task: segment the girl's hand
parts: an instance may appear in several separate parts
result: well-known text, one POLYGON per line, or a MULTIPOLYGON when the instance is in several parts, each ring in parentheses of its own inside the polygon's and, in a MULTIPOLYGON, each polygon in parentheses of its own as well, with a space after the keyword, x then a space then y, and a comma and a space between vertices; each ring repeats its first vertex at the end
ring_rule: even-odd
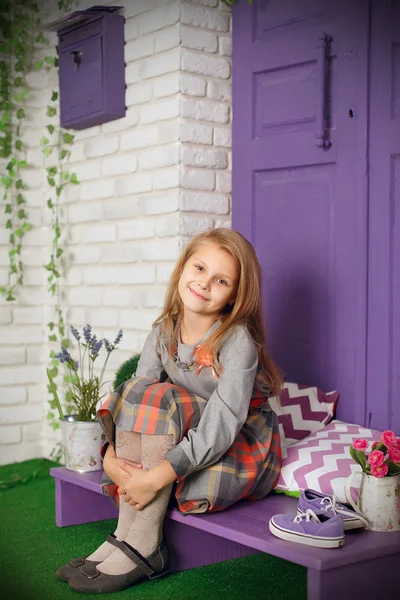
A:
POLYGON ((119 486, 118 492, 126 503, 127 502, 137 510, 141 510, 155 498, 160 488, 155 483, 151 471, 141 470, 134 467, 125 461, 125 462, 119 464, 121 469, 125 474, 125 478, 119 486))
MULTIPOLYGON (((120 468, 120 463, 121 459, 117 457, 114 450, 110 444, 107 450, 103 462, 103 468, 105 472, 115 484, 119 486, 123 484, 129 477, 127 473, 120 468)), ((139 463, 135 463, 130 461, 126 461, 132 468, 139 469, 143 469, 143 466, 139 463)))

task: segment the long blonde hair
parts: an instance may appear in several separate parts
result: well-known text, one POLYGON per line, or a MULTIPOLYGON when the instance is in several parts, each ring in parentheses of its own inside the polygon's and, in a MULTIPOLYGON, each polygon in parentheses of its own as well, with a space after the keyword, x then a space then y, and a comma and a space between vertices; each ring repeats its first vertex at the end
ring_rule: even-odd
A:
POLYGON ((282 384, 281 374, 267 350, 262 312, 261 289, 261 269, 254 249, 250 242, 239 233, 227 228, 216 228, 201 233, 191 238, 179 258, 170 278, 166 294, 163 312, 152 325, 160 324, 160 335, 165 337, 168 350, 171 357, 177 346, 177 330, 176 323, 180 321, 183 316, 183 305, 178 290, 178 284, 186 263, 201 245, 208 243, 212 243, 231 254, 238 264, 238 283, 234 303, 221 313, 219 317, 221 324, 202 344, 202 348, 212 359, 215 372, 220 374, 222 368, 218 360, 218 353, 223 341, 235 324, 245 324, 258 350, 260 367, 258 376, 269 387, 271 395, 279 395, 282 384))

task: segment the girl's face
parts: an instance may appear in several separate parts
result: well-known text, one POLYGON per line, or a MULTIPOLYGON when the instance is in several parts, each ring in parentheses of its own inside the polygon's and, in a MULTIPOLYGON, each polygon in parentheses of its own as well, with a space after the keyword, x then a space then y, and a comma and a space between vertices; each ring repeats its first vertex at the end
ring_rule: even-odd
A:
POLYGON ((194 253, 188 260, 185 265, 178 284, 178 291, 185 310, 205 316, 218 316, 226 305, 234 301, 238 282, 238 266, 235 258, 227 251, 212 243, 208 242, 200 245, 194 253))

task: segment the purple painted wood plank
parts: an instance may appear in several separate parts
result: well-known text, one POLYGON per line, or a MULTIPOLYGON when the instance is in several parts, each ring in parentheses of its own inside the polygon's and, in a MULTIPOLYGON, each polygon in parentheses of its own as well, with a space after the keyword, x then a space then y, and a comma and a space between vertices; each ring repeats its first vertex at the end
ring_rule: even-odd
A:
MULTIPOLYGON (((329 550, 294 544, 277 538, 269 532, 268 524, 271 516, 278 513, 296 513, 297 499, 288 496, 272 494, 263 500, 251 502, 240 502, 225 511, 200 515, 185 515, 175 510, 168 511, 168 517, 173 521, 241 545, 282 558, 303 566, 317 570, 325 570, 400 552, 400 532, 380 533, 363 531, 347 532, 345 546, 339 549, 329 550)), ((74 480, 77 488, 84 488, 101 493, 101 472, 89 473, 76 473, 63 468, 51 469, 51 473, 59 482, 66 481, 70 487, 74 480)), ((73 502, 75 513, 82 504, 74 499, 73 502)), ((95 506, 91 500, 89 511, 95 506)))
POLYGON ((243 557, 258 553, 258 551, 222 538, 169 519, 165 519, 164 524, 164 532, 171 554, 170 572, 180 571, 243 557))
POLYGON ((400 436, 400 404, 399 400, 400 378, 400 148, 400 48, 399 41, 400 19, 400 3, 392 0, 375 0, 372 4, 370 101, 371 105, 370 141, 369 252, 369 281, 368 296, 369 300, 368 321, 369 332, 368 347, 368 380, 367 411, 374 427, 383 430, 391 428, 400 436))
POLYGON ((345 421, 365 424, 366 346, 367 214, 366 208, 368 45, 369 20, 368 3, 322 0, 301 0, 289 3, 271 0, 255 3, 240 2, 233 10, 233 99, 235 107, 233 121, 233 226, 244 234, 255 246, 264 274, 263 300, 268 328, 268 342, 273 355, 284 371, 287 379, 341 391, 337 415, 345 421), (317 43, 322 31, 332 36, 326 68, 325 136, 332 144, 329 149, 315 148, 317 43), (351 119, 350 107, 358 117, 351 119))
POLYGON ((346 533, 346 544, 340 549, 328 550, 293 544, 277 538, 269 532, 268 523, 271 516, 278 513, 296 512, 297 501, 293 498, 273 494, 265 499, 252 503, 254 512, 252 517, 244 511, 246 503, 240 503, 221 513, 212 513, 200 516, 192 515, 185 516, 174 510, 170 515, 171 519, 190 525, 256 549, 317 570, 324 570, 374 558, 374 557, 385 556, 400 552, 400 532, 380 533, 361 530, 346 533))
POLYGON ((400 562, 400 556, 397 554, 342 566, 340 569, 333 569, 326 571, 318 571, 308 570, 307 587, 307 600, 353 600, 357 598, 362 598, 369 600, 380 598, 387 600, 398 600, 400 593, 400 586, 398 576, 398 569, 400 562))
POLYGON ((68 482, 85 489, 91 490, 97 493, 101 493, 101 480, 103 473, 102 469, 96 471, 81 473, 69 470, 64 467, 55 467, 50 470, 50 475, 57 479, 68 482))

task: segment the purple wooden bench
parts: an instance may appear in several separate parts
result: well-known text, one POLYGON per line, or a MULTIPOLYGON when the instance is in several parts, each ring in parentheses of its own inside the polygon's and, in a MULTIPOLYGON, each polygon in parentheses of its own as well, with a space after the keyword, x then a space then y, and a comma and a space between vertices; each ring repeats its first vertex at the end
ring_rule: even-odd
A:
MULTIPOLYGON (((198 515, 183 515, 175 509, 169 511, 165 523, 165 534, 171 553, 171 571, 179 571, 262 552, 282 558, 307 568, 307 600, 351 600, 364 594, 365 600, 383 596, 387 600, 397 600, 400 596, 400 584, 397 571, 400 567, 400 532, 380 533, 361 530, 346 532, 346 544, 340 549, 321 549, 293 543, 278 539, 269 532, 268 523, 271 516, 277 513, 296 513, 297 499, 285 496, 272 494, 262 501, 240 502, 223 512, 198 515)), ((77 473, 61 467, 51 469, 50 473, 56 480, 56 524, 61 527, 117 517, 117 509, 102 492, 100 483, 102 472, 77 473)))

